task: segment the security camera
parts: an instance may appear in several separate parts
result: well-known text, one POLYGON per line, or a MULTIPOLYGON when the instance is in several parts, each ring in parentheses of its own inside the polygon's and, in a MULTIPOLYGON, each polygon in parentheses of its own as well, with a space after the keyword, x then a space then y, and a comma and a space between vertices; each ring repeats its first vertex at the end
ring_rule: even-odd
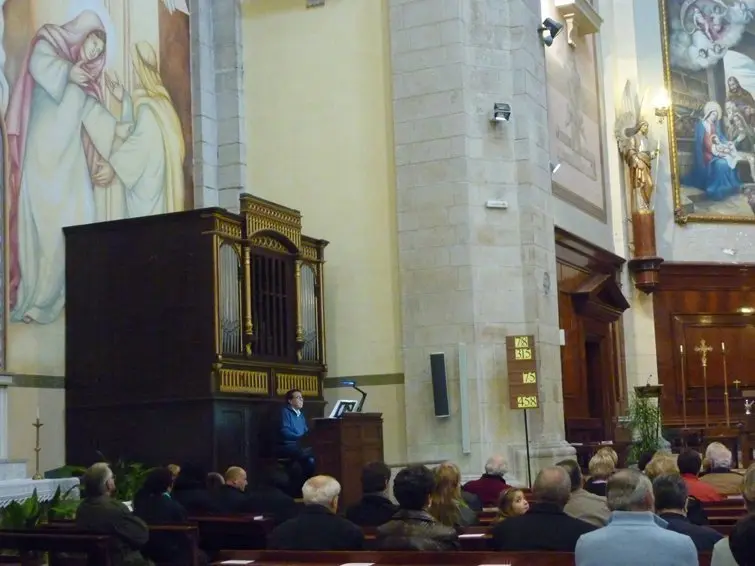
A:
POLYGON ((506 103, 495 103, 494 106, 492 115, 491 122, 507 122, 511 119, 512 112, 510 104, 506 103))

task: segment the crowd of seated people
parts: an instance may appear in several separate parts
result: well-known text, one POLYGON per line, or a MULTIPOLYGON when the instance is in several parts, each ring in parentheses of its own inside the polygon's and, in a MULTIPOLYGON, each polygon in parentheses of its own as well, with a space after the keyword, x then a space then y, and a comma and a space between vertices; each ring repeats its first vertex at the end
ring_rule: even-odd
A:
POLYGON ((755 465, 743 475, 731 470, 731 454, 723 445, 711 446, 704 457, 688 449, 677 456, 659 451, 643 461, 644 470, 619 468, 610 448, 602 449, 591 458, 589 469, 597 472, 597 478, 584 478, 576 460, 565 460, 539 471, 529 492, 510 486, 504 478, 506 464, 500 456, 491 457, 481 478, 462 485, 460 469, 450 461, 431 469, 417 464, 400 470, 391 484, 391 470, 382 462, 370 463, 362 471, 362 500, 346 508, 339 506, 341 487, 337 479, 321 475, 308 478, 302 489, 301 503, 271 485, 249 488, 245 469, 231 466, 222 476, 189 465, 151 470, 133 502, 133 513, 112 498, 116 480, 107 464, 95 464, 82 479, 85 496, 75 521, 83 529, 111 535, 117 539, 115 566, 150 564, 146 556, 157 561, 180 560, 181 547, 168 531, 151 537, 147 525, 187 524, 191 517, 211 515, 258 514, 271 518, 274 526, 267 536, 268 550, 351 551, 364 549, 446 551, 461 550, 460 537, 468 528, 480 525, 481 512, 490 513, 488 502, 494 501, 497 513, 485 537, 492 551, 548 551, 574 552, 577 566, 639 564, 647 561, 648 549, 653 549, 655 564, 687 566, 698 564, 698 552, 712 552, 712 566, 744 566, 737 556, 747 556, 755 542, 748 539, 755 528, 752 519, 742 519, 728 539, 709 526, 701 501, 718 501, 732 492, 732 476, 739 479, 737 494, 742 496, 748 514, 755 512, 755 465))

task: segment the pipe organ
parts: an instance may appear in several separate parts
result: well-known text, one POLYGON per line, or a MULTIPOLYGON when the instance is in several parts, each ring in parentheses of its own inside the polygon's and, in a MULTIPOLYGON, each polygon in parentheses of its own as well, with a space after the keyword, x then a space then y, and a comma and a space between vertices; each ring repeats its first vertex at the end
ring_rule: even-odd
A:
POLYGON ((97 459, 96 452, 150 463, 196 461, 218 470, 233 464, 252 466, 270 439, 264 428, 287 390, 299 388, 306 398, 309 417, 322 413, 322 383, 326 370, 323 290, 325 241, 303 235, 300 212, 250 195, 242 195, 238 215, 222 209, 209 209, 65 228, 67 264, 66 358, 67 448, 70 462, 86 464, 97 459), (101 427, 86 426, 98 417, 101 427))

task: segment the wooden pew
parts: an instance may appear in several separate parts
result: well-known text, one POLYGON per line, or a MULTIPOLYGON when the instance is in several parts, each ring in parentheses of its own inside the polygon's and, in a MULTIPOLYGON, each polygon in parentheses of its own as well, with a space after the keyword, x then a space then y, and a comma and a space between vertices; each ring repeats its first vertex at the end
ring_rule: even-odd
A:
MULTIPOLYGON (((110 566, 111 562, 109 553, 110 543, 110 537, 102 535, 86 534, 55 531, 37 530, 0 530, 0 549, 24 552, 32 552, 49 553, 51 557, 50 566, 59 566, 75 564, 83 566, 110 566), (74 556, 61 557, 62 554, 74 556)), ((23 560, 17 563, 23 565, 23 560)))
MULTIPOLYGON (((186 551, 189 556, 190 564, 197 566, 200 564, 199 541, 198 529, 196 525, 149 525, 150 536, 161 533, 168 533, 179 534, 186 538, 186 551)), ((55 520, 39 526, 36 530, 40 532, 57 532, 64 531, 68 534, 90 535, 95 534, 87 531, 77 530, 74 520, 55 520)), ((158 562, 155 566, 173 566, 173 563, 158 562)))
MULTIPOLYGON (((390 552, 365 551, 359 552, 309 552, 287 551, 223 551, 215 564, 219 565, 226 560, 251 560, 254 566, 277 566, 284 564, 291 566, 314 564, 322 566, 339 566, 349 563, 372 563, 380 565, 401 566, 478 566, 482 564, 506 564, 512 566, 574 566, 574 555, 570 553, 548 552, 390 552)), ((700 566, 710 566, 711 553, 701 553, 699 557, 700 566)))
POLYGON ((268 533, 272 530, 274 523, 272 519, 256 515, 236 515, 232 516, 197 516, 188 518, 191 522, 197 525, 199 532, 200 547, 212 557, 221 550, 227 548, 251 550, 264 549, 266 545, 268 533))

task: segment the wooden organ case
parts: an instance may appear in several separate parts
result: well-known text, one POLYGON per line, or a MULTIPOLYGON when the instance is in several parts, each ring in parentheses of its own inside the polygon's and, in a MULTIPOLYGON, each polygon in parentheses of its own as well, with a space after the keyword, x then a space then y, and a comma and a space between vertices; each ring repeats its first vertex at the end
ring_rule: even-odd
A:
POLYGON ((326 368, 323 310, 323 273, 325 241, 302 236, 300 212, 248 195, 242 195, 239 215, 220 209, 207 209, 66 228, 66 437, 67 461, 86 465, 102 457, 122 458, 151 465, 192 461, 217 471, 236 464, 252 470, 271 439, 269 428, 287 390, 298 387, 304 394, 309 418, 323 414, 322 383, 326 368))

